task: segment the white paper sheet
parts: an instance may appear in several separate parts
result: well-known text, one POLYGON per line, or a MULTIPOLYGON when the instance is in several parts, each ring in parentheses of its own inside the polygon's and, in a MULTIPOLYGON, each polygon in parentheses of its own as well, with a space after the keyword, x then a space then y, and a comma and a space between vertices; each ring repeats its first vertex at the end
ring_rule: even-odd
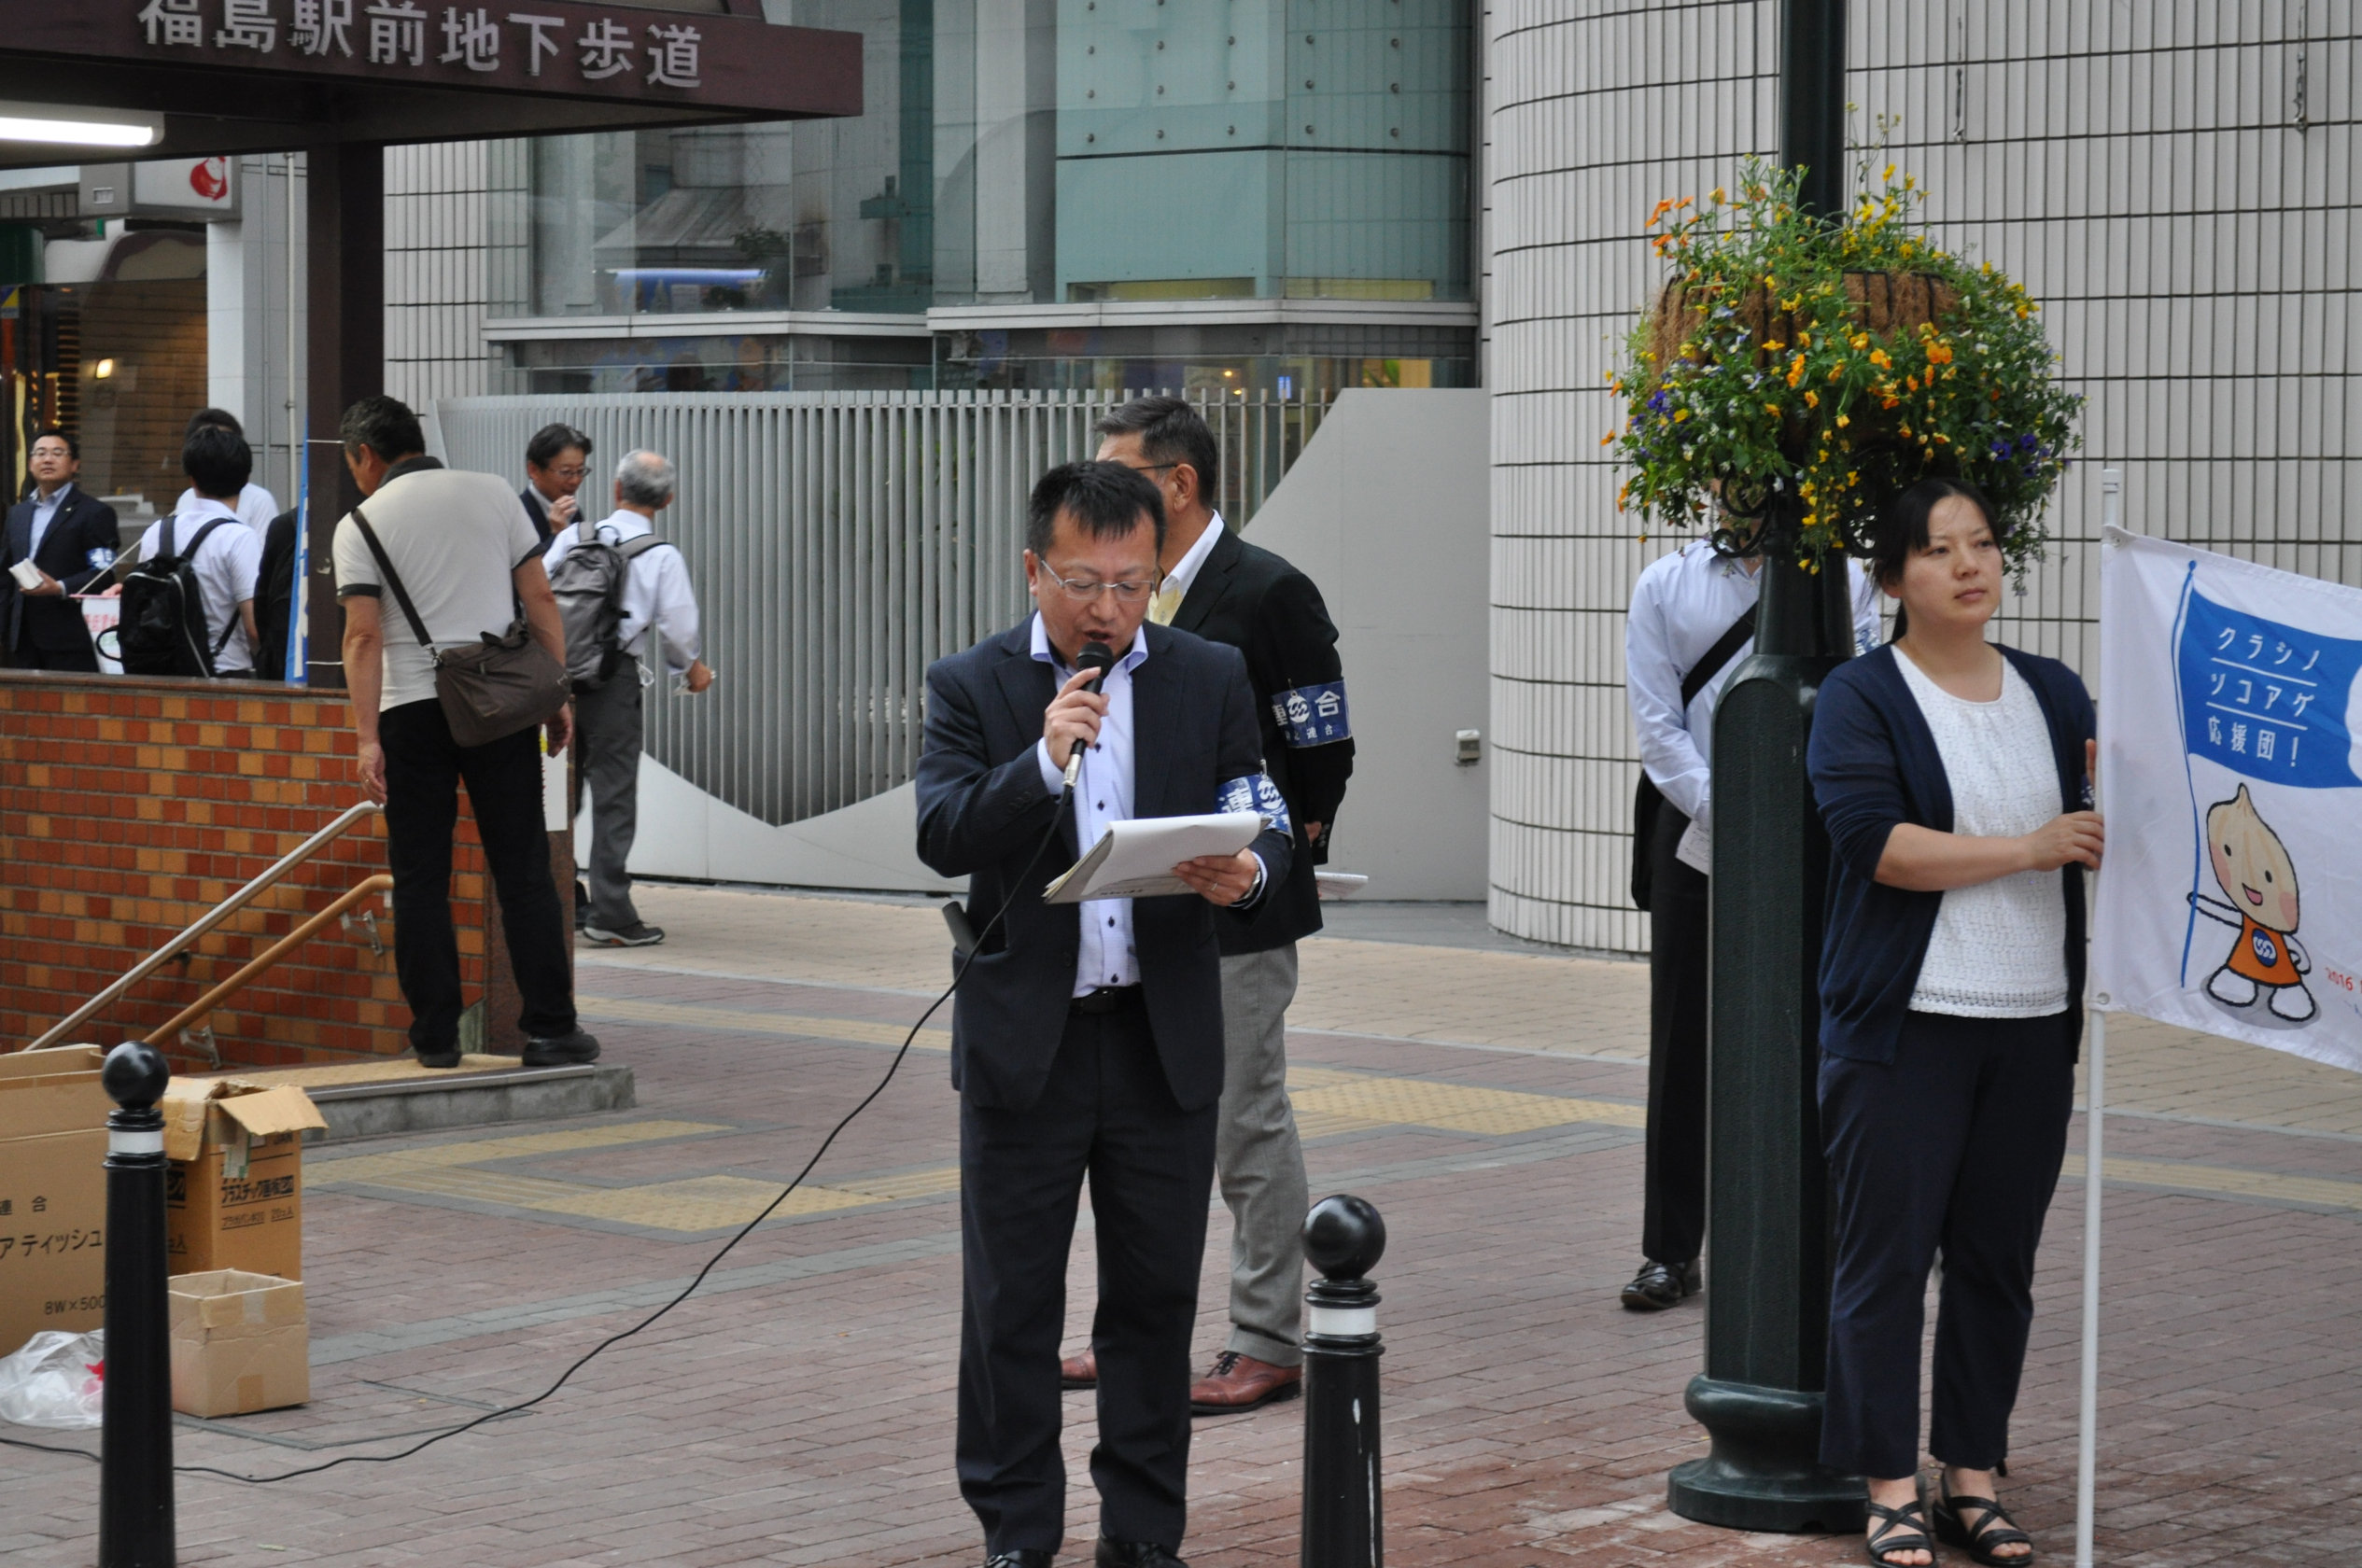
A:
POLYGON ((1263 830, 1269 819, 1254 812, 1117 820, 1084 857, 1045 889, 1045 903, 1074 903, 1093 899, 1157 897, 1194 892, 1171 868, 1182 861, 1206 856, 1230 855, 1246 847, 1263 830))

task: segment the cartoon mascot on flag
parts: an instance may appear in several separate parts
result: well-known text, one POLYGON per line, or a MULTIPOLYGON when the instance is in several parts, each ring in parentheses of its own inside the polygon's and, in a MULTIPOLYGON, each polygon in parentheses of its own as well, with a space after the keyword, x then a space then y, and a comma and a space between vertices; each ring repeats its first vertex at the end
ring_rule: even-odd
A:
POLYGON ((2242 783, 2232 799, 2213 804, 2206 814, 2207 853, 2216 882, 2228 903, 2193 891, 2189 898, 2197 912, 2239 931, 2228 958, 2205 984, 2206 993, 2228 1007, 2245 1008, 2265 995, 2271 1014, 2293 1024, 2312 1020, 2318 1008, 2302 977, 2311 972, 2311 960, 2294 936, 2300 920, 2300 897, 2294 861, 2285 845, 2256 807, 2247 786, 2242 783))

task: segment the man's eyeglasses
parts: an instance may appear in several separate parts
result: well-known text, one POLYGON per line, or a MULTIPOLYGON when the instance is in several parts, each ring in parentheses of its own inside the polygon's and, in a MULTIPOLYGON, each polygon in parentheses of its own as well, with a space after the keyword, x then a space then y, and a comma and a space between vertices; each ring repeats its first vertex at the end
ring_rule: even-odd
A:
POLYGON ((1106 592, 1112 592, 1119 602, 1136 604, 1146 599, 1156 589, 1156 581, 1102 581, 1064 579, 1044 562, 1040 568, 1070 599, 1081 602, 1091 602, 1106 592))
POLYGON ((578 481, 583 478, 587 471, 586 467, 552 467, 546 470, 554 477, 562 481, 578 481))

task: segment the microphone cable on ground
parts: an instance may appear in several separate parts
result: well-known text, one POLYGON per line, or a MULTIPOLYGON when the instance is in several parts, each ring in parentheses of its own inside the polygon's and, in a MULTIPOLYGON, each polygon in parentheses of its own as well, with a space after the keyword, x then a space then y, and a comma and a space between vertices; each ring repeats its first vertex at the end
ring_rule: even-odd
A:
MULTIPOLYGON (((485 1412, 458 1425, 436 1432, 405 1449, 384 1455, 348 1455, 268 1477, 250 1477, 210 1465, 176 1464, 176 1474, 208 1475, 249 1485, 272 1484, 356 1463, 384 1463, 402 1460, 443 1440, 464 1434, 497 1419, 527 1411, 554 1395, 583 1366, 612 1347, 642 1332, 689 1297, 717 1266, 798 1187, 845 1128, 884 1092, 895 1076, 921 1029, 953 994, 988 937, 1000 925, 1028 875, 1056 837, 1073 791, 1061 791, 1051 823, 991 919, 978 931, 959 964, 951 981, 912 1025, 879 1083, 834 1126, 798 1173, 765 1209, 737 1231, 678 1294, 634 1324, 607 1337, 574 1361, 542 1392, 517 1404, 485 1412)), ((100 1456, 91 1451, 0 1435, 0 1445, 98 1461, 100 1456)), ((384 1438, 356 1438, 350 1444, 387 1440, 384 1438)))

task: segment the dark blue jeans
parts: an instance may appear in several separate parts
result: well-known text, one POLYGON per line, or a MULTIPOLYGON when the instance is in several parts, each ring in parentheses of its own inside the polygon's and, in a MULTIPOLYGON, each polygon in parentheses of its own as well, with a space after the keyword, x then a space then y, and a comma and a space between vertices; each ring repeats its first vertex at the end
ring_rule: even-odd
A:
POLYGON ((391 707, 379 715, 380 741, 386 755, 387 853, 394 887, 396 967, 402 993, 413 1013, 411 1043, 424 1056, 457 1050, 462 998, 458 956, 449 901, 458 784, 464 779, 491 876, 523 1008, 520 1026, 530 1038, 561 1038, 577 1027, 568 948, 572 935, 552 881, 543 808, 538 726, 479 747, 462 748, 455 742, 439 702, 429 699, 391 707))
POLYGON ((1911 1012, 1889 1064, 1821 1057, 1820 1107, 1838 1212, 1821 1458, 1832 1468, 1877 1479, 1908 1477, 1919 1469, 1919 1390, 1926 1283, 1939 1248, 1944 1260, 1934 1351, 1930 1451, 1946 1464, 1989 1470, 2003 1460, 2029 1336, 2034 1259, 2064 1153, 2074 1086, 2073 1014, 2029 1019, 1979 1019, 1911 1012))

